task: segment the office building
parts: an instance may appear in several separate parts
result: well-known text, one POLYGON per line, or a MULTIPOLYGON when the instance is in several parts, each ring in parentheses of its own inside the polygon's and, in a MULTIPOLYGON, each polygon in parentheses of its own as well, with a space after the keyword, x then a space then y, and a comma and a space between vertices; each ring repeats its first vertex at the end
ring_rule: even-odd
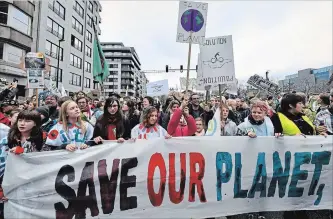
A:
POLYGON ((99 25, 101 22, 100 13, 102 9, 99 1, 83 0, 47 0, 43 1, 0 1, 0 76, 10 80, 14 78, 18 79, 19 89, 28 96, 32 95, 32 91, 26 88, 27 82, 26 73, 19 68, 19 64, 23 56, 28 52, 42 52, 50 61, 50 75, 45 75, 46 79, 56 80, 58 71, 58 79, 59 85, 63 85, 68 92, 76 92, 82 90, 86 92, 99 88, 93 82, 93 76, 92 72, 93 62, 93 44, 96 34, 100 36, 101 32, 99 25))
POLYGON ((286 76, 285 79, 279 81, 279 85, 282 89, 285 92, 289 92, 294 91, 303 92, 307 94, 312 93, 328 92, 330 88, 329 81, 329 80, 332 75, 333 66, 327 66, 321 68, 315 69, 309 68, 311 69, 306 69, 298 71, 298 73, 289 75, 286 76))
POLYGON ((123 43, 119 42, 102 42, 101 44, 104 55, 109 66, 110 76, 105 80, 104 85, 105 91, 107 96, 113 92, 117 93, 123 96, 130 96, 141 97, 146 94, 146 87, 145 87, 148 82, 145 74, 141 72, 141 64, 138 55, 133 47, 126 47, 123 43))
POLYGON ((21 58, 27 53, 36 49, 35 45, 33 44, 33 40, 36 36, 36 31, 33 31, 32 26, 34 21, 35 5, 32 1, 11 1, 0 1, 0 78, 6 79, 8 83, 12 82, 15 77, 18 81, 18 95, 25 97, 27 80, 26 77, 26 72, 20 68, 21 58))
POLYGON ((56 79, 58 64, 58 55, 60 59, 59 63, 58 82, 63 85, 66 90, 70 92, 76 92, 82 90, 87 92, 93 89, 97 89, 97 84, 93 84, 93 43, 96 35, 100 35, 101 31, 99 25, 101 21, 100 13, 102 9, 99 1, 83 0, 73 0, 69 1, 63 0, 49 0, 47 1, 38 1, 39 18, 38 23, 39 34, 36 39, 38 43, 38 51, 44 52, 46 56, 50 59, 51 73, 51 79, 55 81, 56 79))

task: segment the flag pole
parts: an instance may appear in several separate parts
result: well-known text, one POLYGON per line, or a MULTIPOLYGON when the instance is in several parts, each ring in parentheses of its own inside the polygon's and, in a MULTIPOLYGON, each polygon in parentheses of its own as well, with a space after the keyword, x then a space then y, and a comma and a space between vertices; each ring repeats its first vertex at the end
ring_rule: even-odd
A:
POLYGON ((190 37, 189 38, 191 39, 189 43, 188 55, 187 70, 186 85, 186 93, 188 93, 189 81, 190 64, 191 58, 192 41, 192 32, 193 34, 192 30, 190 33, 190 37))

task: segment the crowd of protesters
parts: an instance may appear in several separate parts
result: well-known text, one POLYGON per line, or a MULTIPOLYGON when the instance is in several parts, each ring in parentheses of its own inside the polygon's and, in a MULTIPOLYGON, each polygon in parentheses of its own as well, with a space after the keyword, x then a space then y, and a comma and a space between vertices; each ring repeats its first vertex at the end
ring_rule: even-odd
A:
MULTIPOLYGON (((51 93, 45 97, 43 106, 38 106, 35 95, 27 101, 19 104, 14 98, 16 90, 10 87, 0 94, 1 109, 0 114, 0 186, 6 167, 6 160, 8 153, 20 154, 25 153, 55 150, 65 150, 70 151, 81 150, 101 144, 106 141, 114 140, 121 144, 127 140, 139 139, 168 138, 187 136, 204 136, 208 126, 208 122, 213 118, 215 112, 219 109, 221 121, 221 136, 248 136, 252 138, 259 136, 273 136, 277 137, 307 135, 333 135, 333 92, 320 94, 317 99, 318 109, 313 109, 311 105, 313 98, 307 98, 304 94, 295 92, 284 94, 277 98, 269 97, 265 99, 252 98, 248 99, 221 97, 213 97, 208 101, 200 100, 200 96, 194 93, 190 95, 169 95, 165 103, 148 96, 143 98, 126 97, 122 98, 116 93, 104 100, 88 98, 84 92, 77 93, 75 97, 59 97, 51 93)), ((293 212, 262 212, 251 214, 255 218, 286 218, 301 219, 328 218, 332 217, 332 211, 295 211, 293 212)), ((249 218, 249 214, 229 216, 228 218, 249 218)), ((5 195, 0 188, 0 198, 5 201, 5 195)))

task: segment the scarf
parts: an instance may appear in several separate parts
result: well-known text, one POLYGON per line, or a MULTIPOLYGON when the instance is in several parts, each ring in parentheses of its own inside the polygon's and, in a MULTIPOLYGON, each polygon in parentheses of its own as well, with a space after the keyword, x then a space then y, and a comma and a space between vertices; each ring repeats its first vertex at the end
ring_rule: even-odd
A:
POLYGON ((205 134, 205 130, 203 129, 200 133, 196 132, 195 131, 195 136, 204 136, 205 134))
POLYGON ((249 122, 253 125, 259 125, 263 124, 265 120, 257 121, 256 122, 252 116, 252 115, 251 113, 248 117, 249 122))

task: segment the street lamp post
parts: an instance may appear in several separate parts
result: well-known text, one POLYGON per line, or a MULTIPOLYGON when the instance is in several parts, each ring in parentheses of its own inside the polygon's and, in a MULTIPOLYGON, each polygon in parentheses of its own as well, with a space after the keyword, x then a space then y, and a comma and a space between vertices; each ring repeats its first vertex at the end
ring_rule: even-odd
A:
MULTIPOLYGON (((64 41, 64 34, 60 40, 59 38, 58 47, 57 67, 56 78, 56 87, 59 88, 58 85, 59 87, 59 81, 58 83, 59 79, 59 73, 60 57, 60 43, 64 41)), ((51 79, 52 81, 52 78, 51 79)))

